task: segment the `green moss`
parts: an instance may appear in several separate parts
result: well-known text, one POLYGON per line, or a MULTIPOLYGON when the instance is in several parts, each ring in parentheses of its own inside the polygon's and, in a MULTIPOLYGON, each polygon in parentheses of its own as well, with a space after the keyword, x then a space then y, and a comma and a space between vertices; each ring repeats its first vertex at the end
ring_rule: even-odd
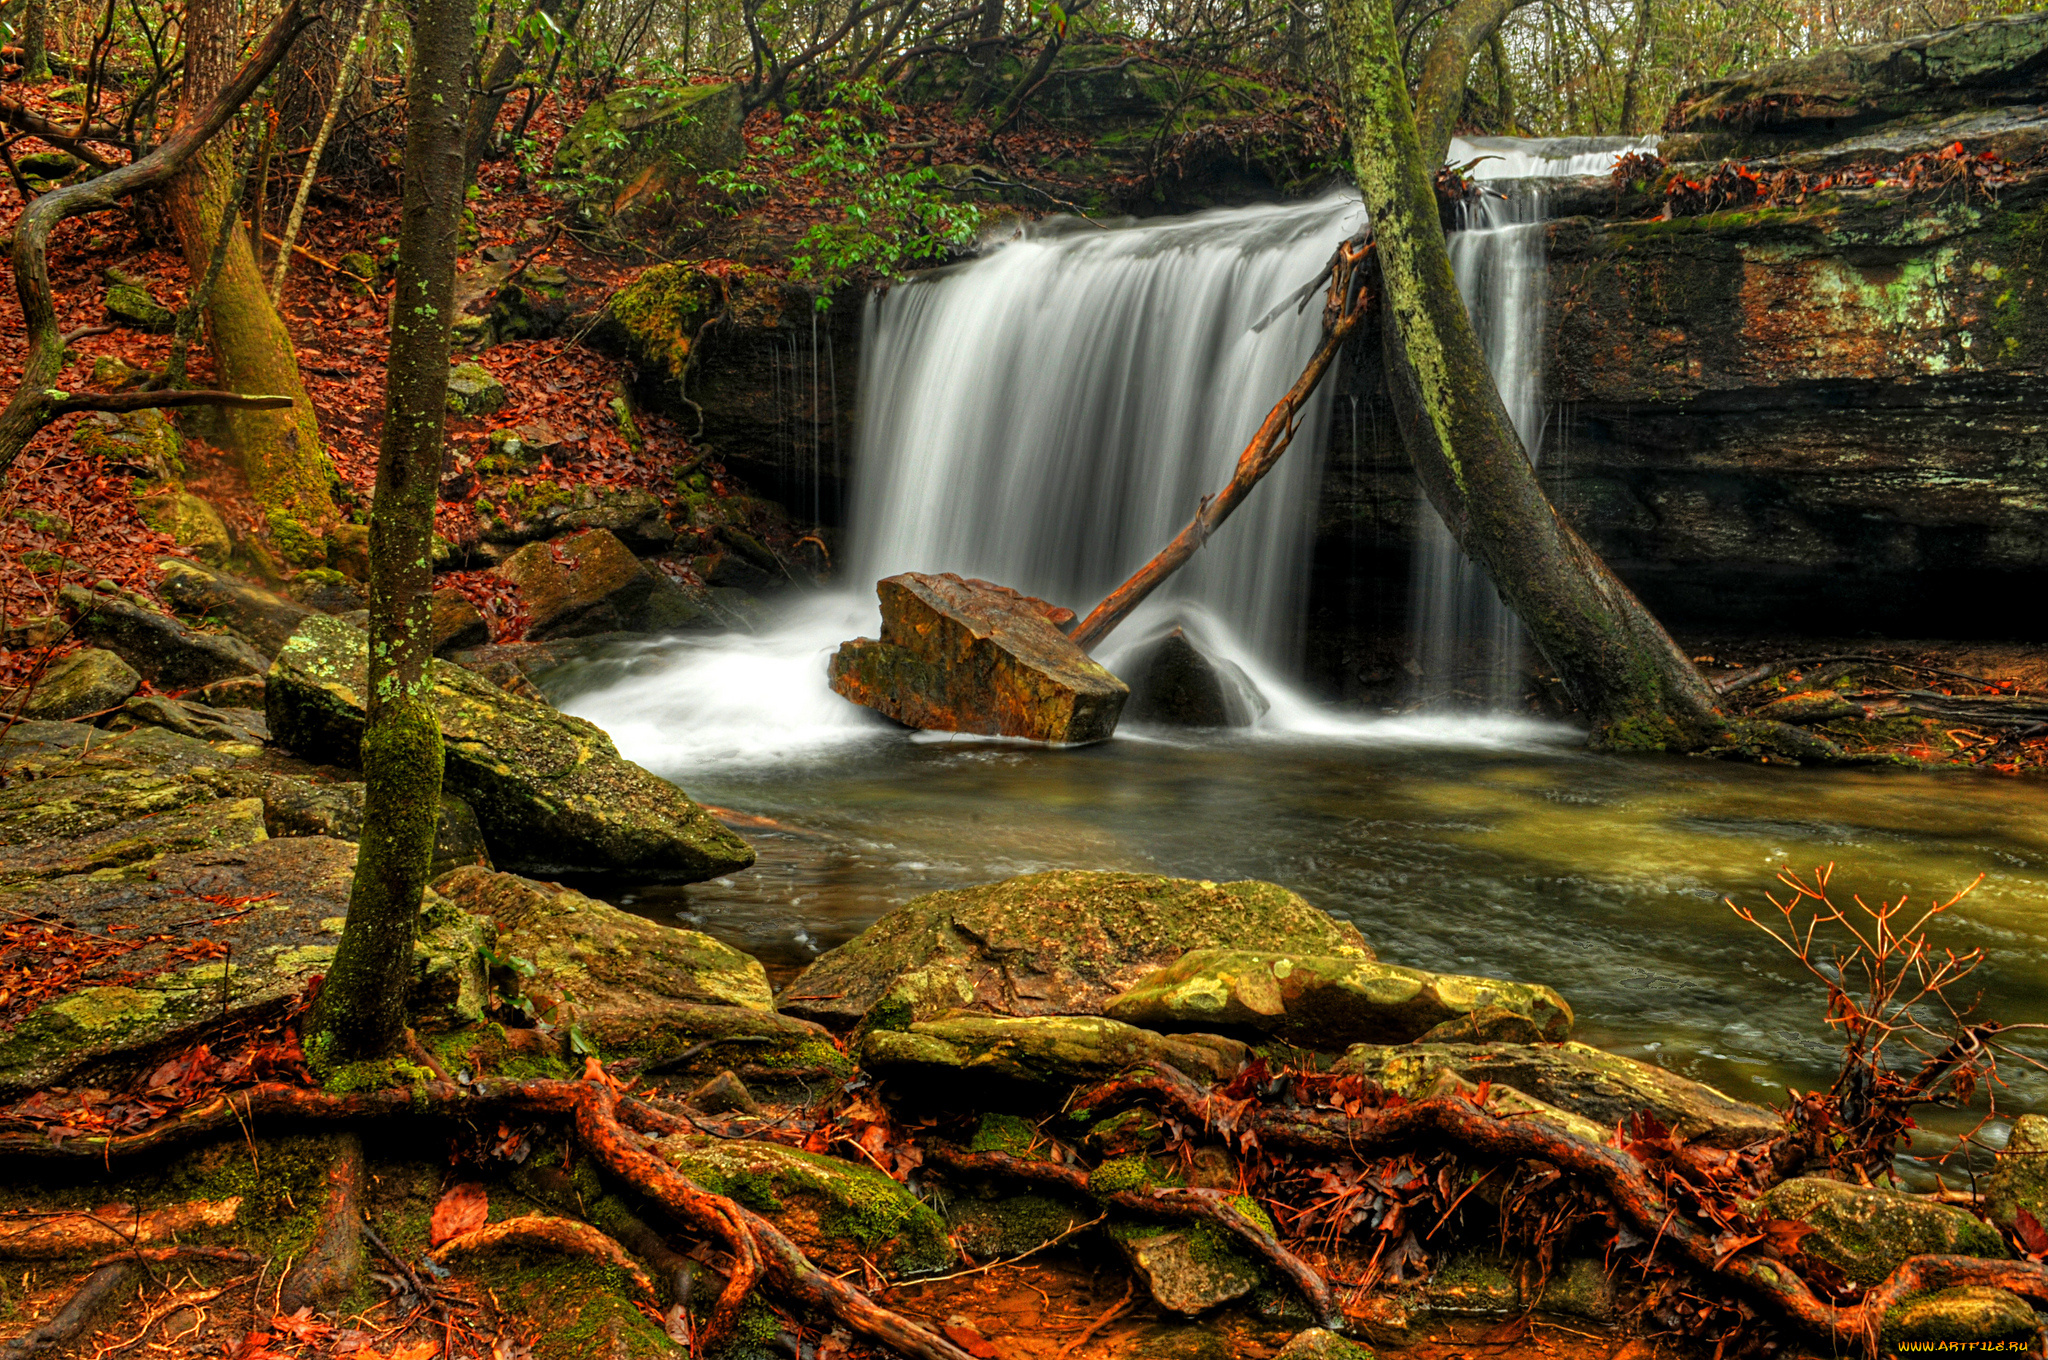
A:
POLYGON ((1089 1190, 1099 1195, 1108 1195, 1163 1184, 1175 1183, 1173 1179, 1163 1174, 1151 1160, 1141 1155, 1130 1155, 1105 1161, 1092 1172, 1089 1179, 1089 1190))
POLYGON ((686 372, 697 333, 721 309, 724 292, 719 279, 687 262, 649 268, 639 279, 613 297, 609 311, 627 336, 637 355, 679 383, 686 372))
POLYGON ((272 540, 286 561, 297 567, 317 567, 325 564, 326 554, 324 540, 312 533, 295 517, 282 509, 272 507, 267 512, 267 523, 272 540))
POLYGON ((620 1360, 674 1356, 678 1351, 659 1324, 640 1311, 632 1302, 641 1292, 622 1270, 583 1258, 511 1253, 478 1257, 476 1267, 484 1283, 514 1315, 538 1332, 533 1347, 534 1360, 583 1360, 596 1354, 620 1360))
POLYGON ((1030 1121, 1017 1116, 1004 1114, 991 1114, 984 1116, 970 1144, 970 1150, 974 1152, 999 1152, 1018 1157, 1028 1157, 1039 1138, 1037 1127, 1030 1121))

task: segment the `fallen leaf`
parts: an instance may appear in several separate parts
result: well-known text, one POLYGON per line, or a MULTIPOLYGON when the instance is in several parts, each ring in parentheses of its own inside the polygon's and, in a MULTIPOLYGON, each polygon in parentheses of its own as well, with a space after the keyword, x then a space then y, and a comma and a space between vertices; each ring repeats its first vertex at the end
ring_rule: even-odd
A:
POLYGON ((486 1222, 488 1210, 487 1194, 482 1184, 474 1182, 460 1182, 446 1191, 435 1206, 430 1223, 430 1245, 435 1247, 480 1227, 486 1222))

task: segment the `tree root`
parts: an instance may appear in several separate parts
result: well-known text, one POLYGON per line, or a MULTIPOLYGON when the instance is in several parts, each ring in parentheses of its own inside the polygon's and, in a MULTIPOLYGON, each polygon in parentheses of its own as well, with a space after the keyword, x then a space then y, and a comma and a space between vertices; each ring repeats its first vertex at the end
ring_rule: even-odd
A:
POLYGON ((0 1360, 25 1360, 76 1340, 95 1328, 108 1310, 118 1305, 120 1298, 147 1275, 146 1266, 132 1255, 96 1268, 56 1315, 23 1335, 0 1344, 0 1360))
POLYGON ((568 1218, 544 1214, 532 1214, 495 1222, 448 1240, 430 1253, 431 1259, 444 1265, 455 1255, 480 1253, 509 1248, 543 1247, 570 1254, 587 1256, 612 1266, 629 1276, 650 1302, 658 1302, 658 1294, 650 1277, 616 1240, 591 1225, 568 1218))
MULTIPOLYGON (((1500 1160, 1541 1162, 1591 1183, 1606 1197, 1618 1215, 1659 1250, 1669 1250, 1702 1275, 1720 1275, 1780 1323, 1839 1348, 1861 1348, 1874 1357, 1884 1314, 1909 1294, 1964 1283, 2004 1288, 2039 1305, 2048 1304, 2048 1265, 1952 1256, 1919 1256, 1908 1259, 1855 1305, 1839 1306, 1823 1300, 1785 1262, 1754 1248, 1726 1255, 1712 1228, 1695 1223, 1659 1189, 1640 1162, 1621 1148, 1595 1144, 1550 1126, 1493 1113, 1469 1096, 1430 1097, 1361 1113, 1355 1120, 1335 1110, 1251 1106, 1230 1111, 1230 1127, 1255 1133, 1260 1144, 1351 1156, 1447 1147, 1500 1160)), ((1149 1097, 1202 1127, 1217 1123, 1207 1090, 1162 1065, 1149 1076, 1112 1081, 1075 1096, 1075 1105, 1095 1110, 1149 1097)))
POLYGON ((30 1260, 67 1258, 124 1246, 144 1246, 193 1230, 227 1227, 234 1222, 242 1202, 239 1197, 216 1201, 193 1201, 146 1213, 107 1210, 0 1215, 0 1259, 30 1260))
POLYGON ((348 1131, 336 1137, 336 1155, 327 1173, 327 1194, 322 1207, 320 1230, 309 1252, 286 1276, 279 1295, 279 1311, 289 1314, 303 1307, 320 1309, 348 1295, 363 1267, 361 1188, 366 1166, 360 1136, 348 1131))
POLYGON ((1179 1187, 1161 1187, 1100 1193, 1092 1190, 1087 1170, 998 1152, 965 1152, 941 1146, 927 1150, 927 1163, 959 1172, 990 1174, 1064 1190, 1143 1215, 1209 1222, 1231 1233, 1296 1286, 1314 1314, 1317 1325, 1331 1331, 1345 1330, 1344 1315, 1320 1274, 1287 1249, 1274 1236, 1232 1202, 1238 1197, 1221 1190, 1179 1187))

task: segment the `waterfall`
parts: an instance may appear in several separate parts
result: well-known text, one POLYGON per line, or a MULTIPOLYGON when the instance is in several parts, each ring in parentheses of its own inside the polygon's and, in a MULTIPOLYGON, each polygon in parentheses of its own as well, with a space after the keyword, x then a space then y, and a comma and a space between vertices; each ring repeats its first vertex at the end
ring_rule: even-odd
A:
MULTIPOLYGON (((1545 421, 1543 398, 1546 274, 1543 178, 1606 173, 1623 154, 1655 146, 1655 139, 1571 138, 1536 140, 1480 137, 1453 140, 1448 160, 1453 166, 1479 160, 1470 172, 1483 191, 1459 207, 1459 226, 1448 241, 1456 281, 1508 413, 1532 461, 1540 465, 1545 421)), ((1517 707, 1521 696, 1524 646, 1521 627, 1481 567, 1462 553, 1434 509, 1419 493, 1410 607, 1417 699, 1425 706, 1517 707)))

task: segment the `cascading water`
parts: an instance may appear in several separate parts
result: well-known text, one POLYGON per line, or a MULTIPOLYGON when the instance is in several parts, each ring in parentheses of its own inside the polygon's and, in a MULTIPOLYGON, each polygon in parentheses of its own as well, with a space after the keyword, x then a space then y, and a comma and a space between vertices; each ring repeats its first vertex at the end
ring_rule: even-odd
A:
MULTIPOLYGON (((1480 194, 1460 207, 1460 227, 1448 240, 1455 277, 1506 408, 1532 462, 1542 462, 1546 267, 1542 178, 1606 173, 1623 154, 1655 145, 1655 139, 1581 138, 1534 140, 1483 137, 1453 140, 1448 160, 1453 166, 1474 162, 1470 177, 1487 183, 1480 194)), ((1464 555, 1425 498, 1417 507, 1418 530, 1411 590, 1412 633, 1421 704, 1513 708, 1520 699, 1523 643, 1521 625, 1503 603, 1483 568, 1464 555)))

